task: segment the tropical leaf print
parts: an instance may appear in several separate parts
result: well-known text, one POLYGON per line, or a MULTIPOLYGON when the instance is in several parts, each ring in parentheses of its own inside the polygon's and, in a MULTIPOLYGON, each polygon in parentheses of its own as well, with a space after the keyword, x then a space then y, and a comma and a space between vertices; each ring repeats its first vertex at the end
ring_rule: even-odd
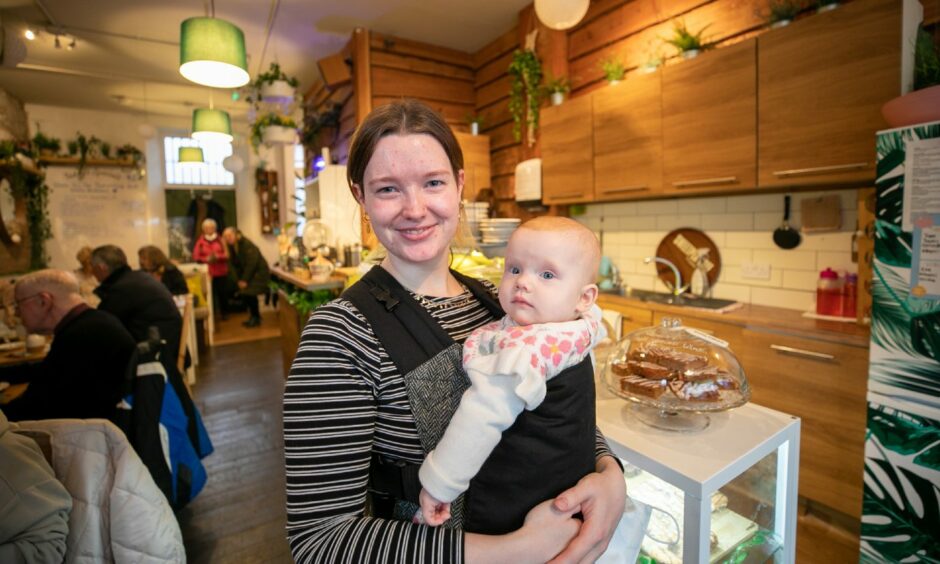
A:
POLYGON ((875 229, 874 237, 875 257, 879 260, 890 265, 910 268, 913 244, 912 234, 901 230, 900 225, 876 219, 874 223, 875 229))
POLYGON ((940 443, 940 428, 934 426, 931 420, 926 418, 882 406, 875 407, 875 404, 869 404, 868 419, 868 429, 876 436, 883 447, 893 452, 904 455, 908 455, 917 453, 936 443, 940 443))
POLYGON ((872 313, 871 336, 873 341, 881 347, 890 351, 902 351, 912 356, 918 354, 910 340, 911 314, 904 306, 908 297, 903 278, 895 271, 882 265, 879 260, 873 265, 874 275, 872 290, 872 296, 873 302, 872 313))
POLYGON ((870 380, 900 389, 925 395, 930 398, 940 397, 940 366, 934 361, 920 357, 909 357, 905 358, 881 358, 870 362, 870 380))

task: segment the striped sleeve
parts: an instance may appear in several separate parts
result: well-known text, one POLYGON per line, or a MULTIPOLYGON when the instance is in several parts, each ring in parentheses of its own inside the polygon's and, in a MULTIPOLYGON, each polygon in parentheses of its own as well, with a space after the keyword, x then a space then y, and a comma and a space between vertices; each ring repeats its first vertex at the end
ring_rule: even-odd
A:
POLYGON ((363 517, 372 449, 392 452, 398 457, 420 462, 422 455, 402 385, 393 380, 400 377, 366 322, 350 303, 339 300, 318 309, 307 322, 286 386, 284 400, 285 461, 287 490, 287 533, 293 557, 298 562, 410 562, 425 563, 462 562, 463 538, 461 531, 363 517), (383 445, 377 435, 385 436, 383 445))

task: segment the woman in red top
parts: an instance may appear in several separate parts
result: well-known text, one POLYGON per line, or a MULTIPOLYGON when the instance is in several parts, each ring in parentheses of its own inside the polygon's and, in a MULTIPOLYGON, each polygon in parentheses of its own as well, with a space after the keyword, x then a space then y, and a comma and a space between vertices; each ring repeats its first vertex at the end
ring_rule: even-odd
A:
POLYGON ((223 306, 225 302, 223 298, 226 291, 228 272, 228 251, 226 245, 217 232, 217 223, 212 218, 207 218, 201 224, 202 234, 197 240, 194 246, 192 254, 194 261, 208 264, 208 271, 212 281, 213 307, 220 315, 223 321, 227 316, 223 306))

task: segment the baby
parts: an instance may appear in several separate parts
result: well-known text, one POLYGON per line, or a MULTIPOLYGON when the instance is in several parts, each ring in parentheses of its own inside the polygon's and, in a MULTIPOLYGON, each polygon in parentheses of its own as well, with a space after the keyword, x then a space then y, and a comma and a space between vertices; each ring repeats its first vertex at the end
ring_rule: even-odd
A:
MULTIPOLYGON (((451 502, 464 492, 507 430, 524 410, 536 410, 546 397, 547 381, 569 368, 581 364, 604 335, 600 310, 595 304, 598 292, 595 280, 600 258, 598 241, 593 232, 571 219, 559 217, 539 217, 521 225, 511 236, 507 249, 504 274, 499 287, 499 302, 506 314, 501 320, 483 326, 470 335, 463 348, 463 364, 471 382, 439 443, 428 455, 418 472, 422 488, 419 499, 421 509, 415 520, 437 526, 451 518, 451 502)), ((545 475, 551 475, 559 461, 540 461, 533 452, 532 464, 544 465, 545 475)), ((594 404, 592 384, 583 393, 590 393, 589 406, 594 404)), ((586 417, 586 413, 566 413, 563 417, 586 417)), ((507 479, 516 469, 505 468, 507 479)))

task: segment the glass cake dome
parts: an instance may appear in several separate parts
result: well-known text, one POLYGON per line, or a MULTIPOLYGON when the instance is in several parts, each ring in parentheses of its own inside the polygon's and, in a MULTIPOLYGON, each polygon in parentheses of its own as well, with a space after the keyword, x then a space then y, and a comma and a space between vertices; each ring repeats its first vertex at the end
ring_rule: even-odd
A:
POLYGON ((607 360, 601 377, 611 392, 648 409, 638 412, 639 419, 653 426, 673 430, 695 430, 708 426, 708 420, 695 414, 723 411, 743 405, 750 399, 750 389, 744 372, 727 342, 698 330, 683 326, 678 318, 664 318, 661 325, 637 330, 626 335, 614 348, 607 360))

